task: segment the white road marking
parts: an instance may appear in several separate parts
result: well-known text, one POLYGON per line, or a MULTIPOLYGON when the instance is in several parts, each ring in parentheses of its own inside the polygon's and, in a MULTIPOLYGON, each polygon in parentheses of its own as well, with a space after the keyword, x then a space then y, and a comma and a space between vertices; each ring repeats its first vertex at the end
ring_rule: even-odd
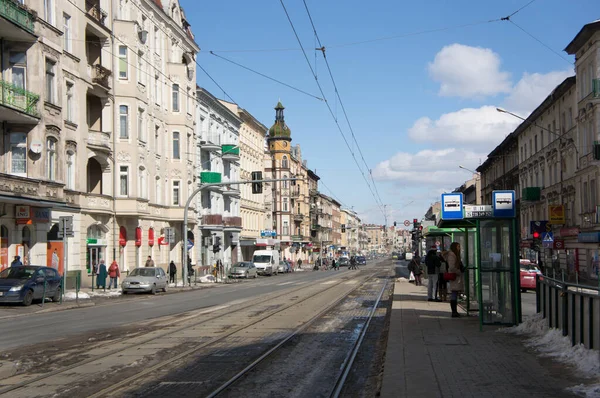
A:
POLYGON ((292 284, 296 282, 283 282, 285 283, 280 283, 276 285, 278 286, 282 286, 292 284))
POLYGON ((328 285, 338 283, 340 282, 337 280, 332 280, 330 281, 323 282, 320 284, 324 285, 328 285))

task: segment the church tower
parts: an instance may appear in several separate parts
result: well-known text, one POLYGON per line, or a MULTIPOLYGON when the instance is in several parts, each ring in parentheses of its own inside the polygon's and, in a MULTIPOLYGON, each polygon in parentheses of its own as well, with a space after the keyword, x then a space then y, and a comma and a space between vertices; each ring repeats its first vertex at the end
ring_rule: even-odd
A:
MULTIPOLYGON (((275 109, 276 113, 275 122, 269 130, 269 134, 267 140, 269 151, 271 155, 271 173, 273 179, 290 178, 291 148, 291 131, 284 121, 284 107, 279 101, 275 109)), ((292 228, 291 223, 292 212, 290 200, 290 182, 280 182, 273 182, 273 207, 272 212, 273 228, 277 233, 277 237, 280 241, 282 250, 285 250, 285 245, 291 243, 292 228)))

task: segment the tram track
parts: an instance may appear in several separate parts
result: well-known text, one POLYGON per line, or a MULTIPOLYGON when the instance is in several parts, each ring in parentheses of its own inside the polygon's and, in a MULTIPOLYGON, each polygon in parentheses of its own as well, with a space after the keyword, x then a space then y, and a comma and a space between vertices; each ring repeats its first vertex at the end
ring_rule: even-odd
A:
MULTIPOLYGON (((63 376, 84 366, 88 365, 112 355, 116 355, 125 350, 143 346, 152 341, 210 323, 254 308, 254 317, 261 311, 256 311, 257 304, 252 302, 250 304, 217 314, 201 320, 193 320, 198 316, 212 312, 219 311, 224 308, 206 308, 185 313, 170 318, 181 318, 172 320, 168 327, 163 330, 156 330, 148 334, 145 338, 139 339, 139 336, 131 337, 125 337, 109 341, 93 348, 101 350, 111 345, 117 345, 117 348, 103 352, 101 356, 93 356, 47 373, 1 388, 0 389, 0 396, 8 393, 14 394, 25 390, 29 387, 43 382, 54 377, 63 376)), ((131 377, 116 383, 112 383, 111 386, 90 396, 97 397, 104 396, 129 383, 134 379, 138 379, 153 369, 157 369, 201 350, 242 330, 246 329, 314 297, 335 288, 337 284, 330 284, 319 290, 289 304, 285 304, 276 308, 269 308, 256 319, 233 328, 218 337, 212 338, 165 360, 131 377)), ((256 299, 264 302, 272 302, 283 297, 288 298, 295 293, 307 290, 307 286, 303 285, 297 288, 285 290, 280 293, 260 296, 256 299)), ((145 322, 154 328, 161 323, 161 318, 145 322)), ((355 275, 342 275, 341 283, 350 279, 355 275)), ((51 396, 61 396, 60 390, 58 391, 51 396)))

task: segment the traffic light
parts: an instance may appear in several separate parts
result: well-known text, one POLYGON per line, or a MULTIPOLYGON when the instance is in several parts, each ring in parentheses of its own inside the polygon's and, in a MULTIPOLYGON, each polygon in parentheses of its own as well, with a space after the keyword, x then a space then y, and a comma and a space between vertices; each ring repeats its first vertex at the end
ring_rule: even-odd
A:
POLYGON ((541 238, 541 233, 538 231, 533 231, 533 250, 538 251, 540 251, 542 245, 541 238))
POLYGON ((397 226, 397 222, 395 220, 393 224, 394 226, 395 228, 397 226))
POLYGON ((252 183, 252 193, 255 194, 259 194, 263 192, 263 189, 262 182, 255 182, 253 181, 258 181, 263 179, 261 171, 255 171, 251 173, 252 183))
POLYGON ((345 233, 346 231, 346 229, 345 224, 341 224, 341 233, 345 233))
POLYGON ((416 229, 417 229, 417 227, 418 219, 414 218, 416 219, 413 219, 413 228, 416 229))

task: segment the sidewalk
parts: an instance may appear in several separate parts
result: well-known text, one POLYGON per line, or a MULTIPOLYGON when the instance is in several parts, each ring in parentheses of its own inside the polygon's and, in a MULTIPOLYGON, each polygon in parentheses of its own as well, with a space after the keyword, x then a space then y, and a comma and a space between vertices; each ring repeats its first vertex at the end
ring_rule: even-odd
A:
POLYGON ((417 287, 405 280, 399 279, 395 286, 381 393, 381 397, 425 397, 429 398, 444 397, 474 398, 499 397, 576 397, 564 389, 581 383, 566 366, 539 358, 524 346, 520 337, 510 334, 497 332, 498 327, 487 326, 480 333, 478 318, 461 313, 462 318, 450 318, 449 303, 427 302, 426 286, 417 287))

